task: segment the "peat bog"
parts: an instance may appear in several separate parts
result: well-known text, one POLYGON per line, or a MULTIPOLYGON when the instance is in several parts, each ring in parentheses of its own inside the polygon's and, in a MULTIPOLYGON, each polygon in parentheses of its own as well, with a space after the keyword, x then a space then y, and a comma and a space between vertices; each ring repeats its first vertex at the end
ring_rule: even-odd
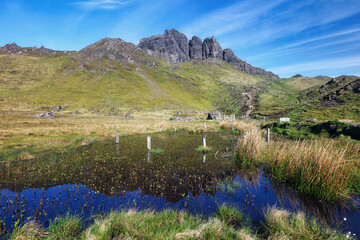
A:
POLYGON ((237 140, 236 136, 223 133, 203 133, 180 131, 151 134, 153 149, 162 149, 161 153, 150 152, 147 148, 146 135, 140 134, 121 137, 117 146, 114 140, 100 141, 65 154, 50 154, 41 159, 23 160, 0 163, 0 236, 5 239, 11 232, 15 224, 20 224, 29 220, 35 220, 47 227, 54 218, 68 214, 80 216, 87 224, 91 223, 95 215, 108 213, 112 210, 135 208, 139 210, 148 209, 160 210, 169 208, 179 210, 186 209, 189 213, 211 215, 224 203, 241 210, 250 217, 255 225, 264 220, 264 212, 268 206, 276 206, 292 211, 302 211, 311 216, 315 216, 321 223, 360 235, 360 212, 357 206, 346 206, 312 199, 287 187, 275 184, 263 173, 262 168, 240 169, 233 161, 234 150, 237 140), (203 153, 195 150, 202 144, 202 138, 206 135, 207 147, 211 147, 212 151, 203 153))

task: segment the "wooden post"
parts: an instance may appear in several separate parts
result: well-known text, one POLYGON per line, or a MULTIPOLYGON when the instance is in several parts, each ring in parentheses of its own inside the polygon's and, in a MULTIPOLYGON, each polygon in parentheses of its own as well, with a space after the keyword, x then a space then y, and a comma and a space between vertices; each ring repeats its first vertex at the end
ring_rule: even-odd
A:
POLYGON ((149 135, 147 138, 147 147, 149 151, 151 148, 151 138, 149 135))
POLYGON ((176 133, 177 129, 176 126, 174 126, 174 130, 176 133))
POLYGON ((119 132, 117 132, 116 135, 116 144, 119 144, 119 132))
POLYGON ((204 129, 206 129, 206 122, 204 122, 204 129))
POLYGON ((270 142, 270 128, 267 128, 267 132, 266 139, 267 142, 270 142))
POLYGON ((205 149, 206 147, 206 136, 203 136, 203 145, 205 149))
POLYGON ((232 123, 232 131, 234 131, 234 123, 232 123))
POLYGON ((203 162, 202 162, 205 166, 206 160, 206 155, 204 153, 203 158, 203 162))

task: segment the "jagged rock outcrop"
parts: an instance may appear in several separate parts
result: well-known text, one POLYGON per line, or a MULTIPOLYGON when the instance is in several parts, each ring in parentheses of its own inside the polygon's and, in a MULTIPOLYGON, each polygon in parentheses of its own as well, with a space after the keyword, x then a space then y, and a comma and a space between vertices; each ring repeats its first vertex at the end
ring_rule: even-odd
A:
POLYGON ((158 35, 146 38, 140 40, 138 47, 146 53, 150 55, 159 57, 167 61, 172 64, 176 64, 187 61, 194 60, 201 61, 199 60, 216 59, 224 61, 239 70, 254 75, 260 75, 269 78, 280 78, 276 75, 261 68, 254 67, 241 60, 237 57, 235 55, 231 49, 227 49, 223 50, 220 44, 216 41, 215 37, 207 38, 202 42, 199 37, 195 36, 188 42, 186 36, 174 29, 170 30, 166 30, 164 35, 158 35))
POLYGON ((231 49, 225 49, 223 52, 223 60, 234 67, 239 70, 247 73, 253 75, 259 75, 264 76, 268 78, 279 78, 279 77, 271 72, 265 70, 260 68, 254 67, 244 61, 240 60, 233 52, 231 49))
POLYGON ((211 39, 207 38, 204 41, 202 45, 202 54, 203 60, 205 60, 209 58, 216 58, 220 60, 223 60, 223 51, 220 45, 216 40, 214 36, 211 39))
POLYGON ((189 54, 189 46, 187 37, 183 34, 174 29, 170 30, 165 30, 164 35, 159 35, 153 36, 146 38, 140 40, 138 47, 145 50, 151 50, 146 52, 147 54, 152 55, 158 56, 171 63, 178 64, 176 63, 184 62, 190 59, 189 54))
POLYGON ((193 36, 191 40, 189 42, 189 53, 190 59, 195 60, 201 60, 203 59, 202 50, 202 41, 199 37, 195 36, 193 36))

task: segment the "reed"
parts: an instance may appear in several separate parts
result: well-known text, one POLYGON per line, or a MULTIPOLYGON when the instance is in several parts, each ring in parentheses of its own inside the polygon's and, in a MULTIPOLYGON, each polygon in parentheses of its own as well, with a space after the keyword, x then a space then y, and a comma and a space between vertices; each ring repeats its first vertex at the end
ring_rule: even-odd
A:
POLYGON ((356 162, 356 156, 350 153, 350 143, 345 144, 340 149, 338 140, 326 139, 318 140, 303 140, 293 141, 285 140, 272 143, 268 147, 265 159, 269 170, 274 177, 278 180, 293 183, 300 192, 308 193, 321 199, 328 200, 338 200, 341 198, 349 198, 354 187, 354 182, 358 177, 356 162))
POLYGON ((253 127, 240 136, 238 142, 235 155, 235 160, 239 166, 253 167, 263 164, 272 177, 281 182, 286 182, 291 184, 300 191, 311 195, 323 200, 334 201, 351 198, 351 195, 360 193, 360 184, 359 147, 354 143, 340 139, 337 140, 324 138, 309 140, 297 140, 297 141, 280 138, 275 139, 267 145, 261 132, 258 128, 253 127))
POLYGON ((239 137, 236 150, 235 157, 236 161, 238 165, 250 167, 253 166, 258 165, 259 161, 264 150, 265 145, 265 141, 259 129, 255 127, 252 127, 244 133, 244 135, 239 137))

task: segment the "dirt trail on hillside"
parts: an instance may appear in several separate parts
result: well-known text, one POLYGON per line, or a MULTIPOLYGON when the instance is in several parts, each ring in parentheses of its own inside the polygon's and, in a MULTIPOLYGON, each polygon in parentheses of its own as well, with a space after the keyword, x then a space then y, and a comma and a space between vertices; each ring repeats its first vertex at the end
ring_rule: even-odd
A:
POLYGON ((242 112, 244 113, 243 116, 245 118, 249 118, 249 117, 253 110, 254 112, 254 106, 256 102, 257 96, 258 98, 258 93, 259 89, 255 87, 251 87, 250 89, 243 93, 242 94, 243 96, 241 104, 242 104, 242 112))

